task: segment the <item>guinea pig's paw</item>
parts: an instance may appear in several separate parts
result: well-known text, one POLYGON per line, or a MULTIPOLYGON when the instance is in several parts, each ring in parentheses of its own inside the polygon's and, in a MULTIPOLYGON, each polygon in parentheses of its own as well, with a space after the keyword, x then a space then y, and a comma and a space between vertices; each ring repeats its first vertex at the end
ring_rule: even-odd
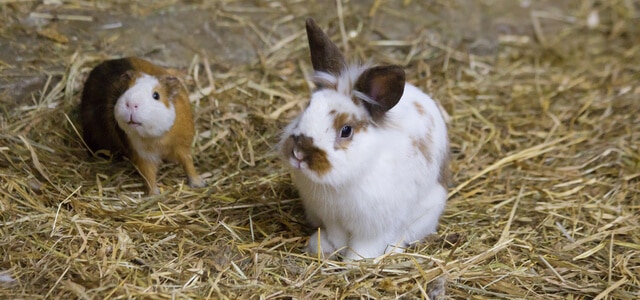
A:
POLYGON ((200 177, 202 176, 195 176, 193 177, 188 179, 189 185, 190 187, 195 188, 202 188, 206 186, 206 185, 205 181, 200 177))
POLYGON ((150 187, 148 190, 148 194, 151 195, 159 195, 160 193, 160 188, 157 186, 153 187, 150 187))

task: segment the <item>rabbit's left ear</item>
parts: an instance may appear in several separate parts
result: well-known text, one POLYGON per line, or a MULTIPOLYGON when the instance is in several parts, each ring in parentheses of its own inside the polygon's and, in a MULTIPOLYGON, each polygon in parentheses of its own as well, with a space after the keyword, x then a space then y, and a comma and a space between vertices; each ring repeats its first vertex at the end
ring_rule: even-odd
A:
POLYGON ((385 113, 392 108, 398 103, 404 92, 405 80, 405 73, 402 67, 398 66, 379 66, 368 69, 361 74, 354 86, 354 90, 363 94, 369 99, 362 99, 365 106, 374 121, 378 121, 382 119, 385 113))
POLYGON ((312 64, 315 71, 319 71, 328 73, 339 76, 342 70, 345 68, 346 64, 344 57, 337 47, 316 23, 312 18, 308 18, 306 22, 306 28, 310 50, 312 64))

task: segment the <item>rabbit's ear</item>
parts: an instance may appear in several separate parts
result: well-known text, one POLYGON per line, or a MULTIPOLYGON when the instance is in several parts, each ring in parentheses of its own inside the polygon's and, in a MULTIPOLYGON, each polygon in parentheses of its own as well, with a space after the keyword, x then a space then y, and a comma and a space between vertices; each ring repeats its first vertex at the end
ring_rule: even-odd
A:
POLYGON ((354 86, 356 92, 356 98, 360 92, 363 103, 374 121, 378 121, 382 119, 385 113, 397 104, 402 96, 404 91, 405 81, 405 73, 401 66, 380 66, 369 68, 361 74, 354 86))
POLYGON ((335 75, 340 75, 341 71, 346 65, 344 57, 337 47, 315 22, 312 18, 308 18, 306 22, 306 28, 309 44, 312 64, 315 71, 319 71, 329 73, 335 75))

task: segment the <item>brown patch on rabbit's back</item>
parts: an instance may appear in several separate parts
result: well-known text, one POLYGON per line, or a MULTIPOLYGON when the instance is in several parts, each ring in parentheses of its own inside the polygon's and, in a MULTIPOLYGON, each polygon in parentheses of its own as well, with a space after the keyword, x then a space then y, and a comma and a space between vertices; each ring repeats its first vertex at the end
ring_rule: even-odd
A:
POLYGON ((426 135, 425 137, 421 138, 413 138, 412 141, 412 146, 420 153, 421 153, 428 163, 432 162, 433 158, 432 159, 432 154, 430 150, 429 145, 433 143, 432 140, 431 135, 426 135))
POLYGON ((417 111, 419 115, 424 116, 426 114, 426 110, 425 109, 421 104, 417 102, 413 102, 414 106, 415 106, 417 111))
POLYGON ((450 154, 448 150, 449 149, 447 146, 447 152, 446 152, 444 157, 442 160, 440 167, 438 181, 442 187, 446 190, 448 189, 448 186, 451 179, 450 169, 449 168, 450 154))

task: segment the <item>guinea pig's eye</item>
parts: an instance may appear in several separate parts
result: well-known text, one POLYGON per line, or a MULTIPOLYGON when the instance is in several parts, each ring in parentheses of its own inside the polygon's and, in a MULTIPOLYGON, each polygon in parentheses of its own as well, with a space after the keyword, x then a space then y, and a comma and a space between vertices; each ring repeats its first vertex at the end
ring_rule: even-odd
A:
POLYGON ((353 132, 352 126, 348 125, 344 125, 341 129, 340 133, 340 137, 343 138, 348 138, 352 136, 353 132))
POLYGON ((152 99, 159 100, 160 98, 160 96, 158 92, 154 92, 152 96, 154 98, 152 99))

